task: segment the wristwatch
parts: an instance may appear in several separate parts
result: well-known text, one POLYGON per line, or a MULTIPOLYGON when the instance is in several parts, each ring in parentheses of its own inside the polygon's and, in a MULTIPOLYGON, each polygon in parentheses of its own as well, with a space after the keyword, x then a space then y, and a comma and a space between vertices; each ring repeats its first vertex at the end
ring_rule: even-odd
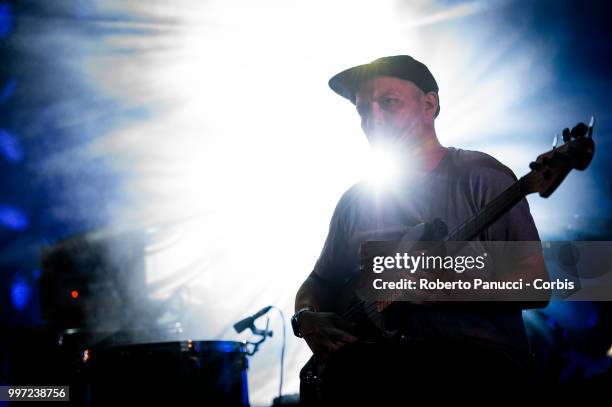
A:
POLYGON ((302 313, 308 311, 313 311, 315 310, 311 307, 306 307, 299 309, 291 318, 291 323, 294 335, 297 337, 301 338, 303 337, 299 329, 299 320, 302 313))

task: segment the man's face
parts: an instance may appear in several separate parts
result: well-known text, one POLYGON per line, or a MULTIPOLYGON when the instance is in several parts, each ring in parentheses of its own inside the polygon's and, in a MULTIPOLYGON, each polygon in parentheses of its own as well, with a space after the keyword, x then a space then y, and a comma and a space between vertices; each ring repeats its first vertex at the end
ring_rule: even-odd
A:
POLYGON ((393 145, 397 143, 405 143, 409 145, 418 144, 421 135, 425 109, 425 105, 422 101, 424 94, 413 82, 392 77, 380 76, 371 79, 363 83, 356 94, 356 107, 361 119, 361 126, 371 145, 375 146, 380 144, 393 145))

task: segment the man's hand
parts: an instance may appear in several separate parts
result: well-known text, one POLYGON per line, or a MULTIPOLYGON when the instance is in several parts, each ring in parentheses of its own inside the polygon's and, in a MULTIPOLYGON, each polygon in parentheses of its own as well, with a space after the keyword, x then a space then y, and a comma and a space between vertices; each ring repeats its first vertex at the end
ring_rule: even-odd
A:
POLYGON ((329 359, 332 353, 346 344, 356 342, 358 338, 348 332, 355 329, 357 325, 346 321, 336 314, 329 312, 314 312, 306 311, 300 317, 300 331, 319 363, 326 363, 329 359))

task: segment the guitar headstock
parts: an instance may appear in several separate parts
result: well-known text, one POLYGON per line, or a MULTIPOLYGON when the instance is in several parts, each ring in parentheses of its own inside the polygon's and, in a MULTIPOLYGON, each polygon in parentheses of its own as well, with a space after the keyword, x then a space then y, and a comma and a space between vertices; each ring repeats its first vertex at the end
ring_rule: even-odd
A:
POLYGON ((567 128, 562 131, 564 144, 558 147, 556 146, 557 136, 555 136, 555 145, 552 150, 538 156, 536 160, 530 164, 531 172, 524 176, 521 180, 525 195, 530 193, 537 192, 545 198, 551 195, 561 183, 572 169, 582 170, 586 169, 592 160, 594 154, 595 146, 592 137, 594 122, 593 115, 588 126, 581 122, 576 125, 571 131, 567 128))

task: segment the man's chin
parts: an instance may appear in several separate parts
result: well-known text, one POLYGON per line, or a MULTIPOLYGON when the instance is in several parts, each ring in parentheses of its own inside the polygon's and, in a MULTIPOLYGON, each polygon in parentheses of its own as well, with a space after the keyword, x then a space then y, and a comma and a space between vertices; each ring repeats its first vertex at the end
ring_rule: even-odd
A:
POLYGON ((377 149, 382 148, 382 149, 393 148, 397 148, 400 143, 401 139, 398 135, 391 134, 388 132, 379 132, 372 134, 368 134, 367 137, 369 143, 373 148, 377 149))
POLYGON ((384 137, 374 138, 367 137, 371 147, 375 149, 392 150, 409 150, 418 147, 418 143, 412 138, 408 136, 397 136, 393 137, 386 135, 384 137))

